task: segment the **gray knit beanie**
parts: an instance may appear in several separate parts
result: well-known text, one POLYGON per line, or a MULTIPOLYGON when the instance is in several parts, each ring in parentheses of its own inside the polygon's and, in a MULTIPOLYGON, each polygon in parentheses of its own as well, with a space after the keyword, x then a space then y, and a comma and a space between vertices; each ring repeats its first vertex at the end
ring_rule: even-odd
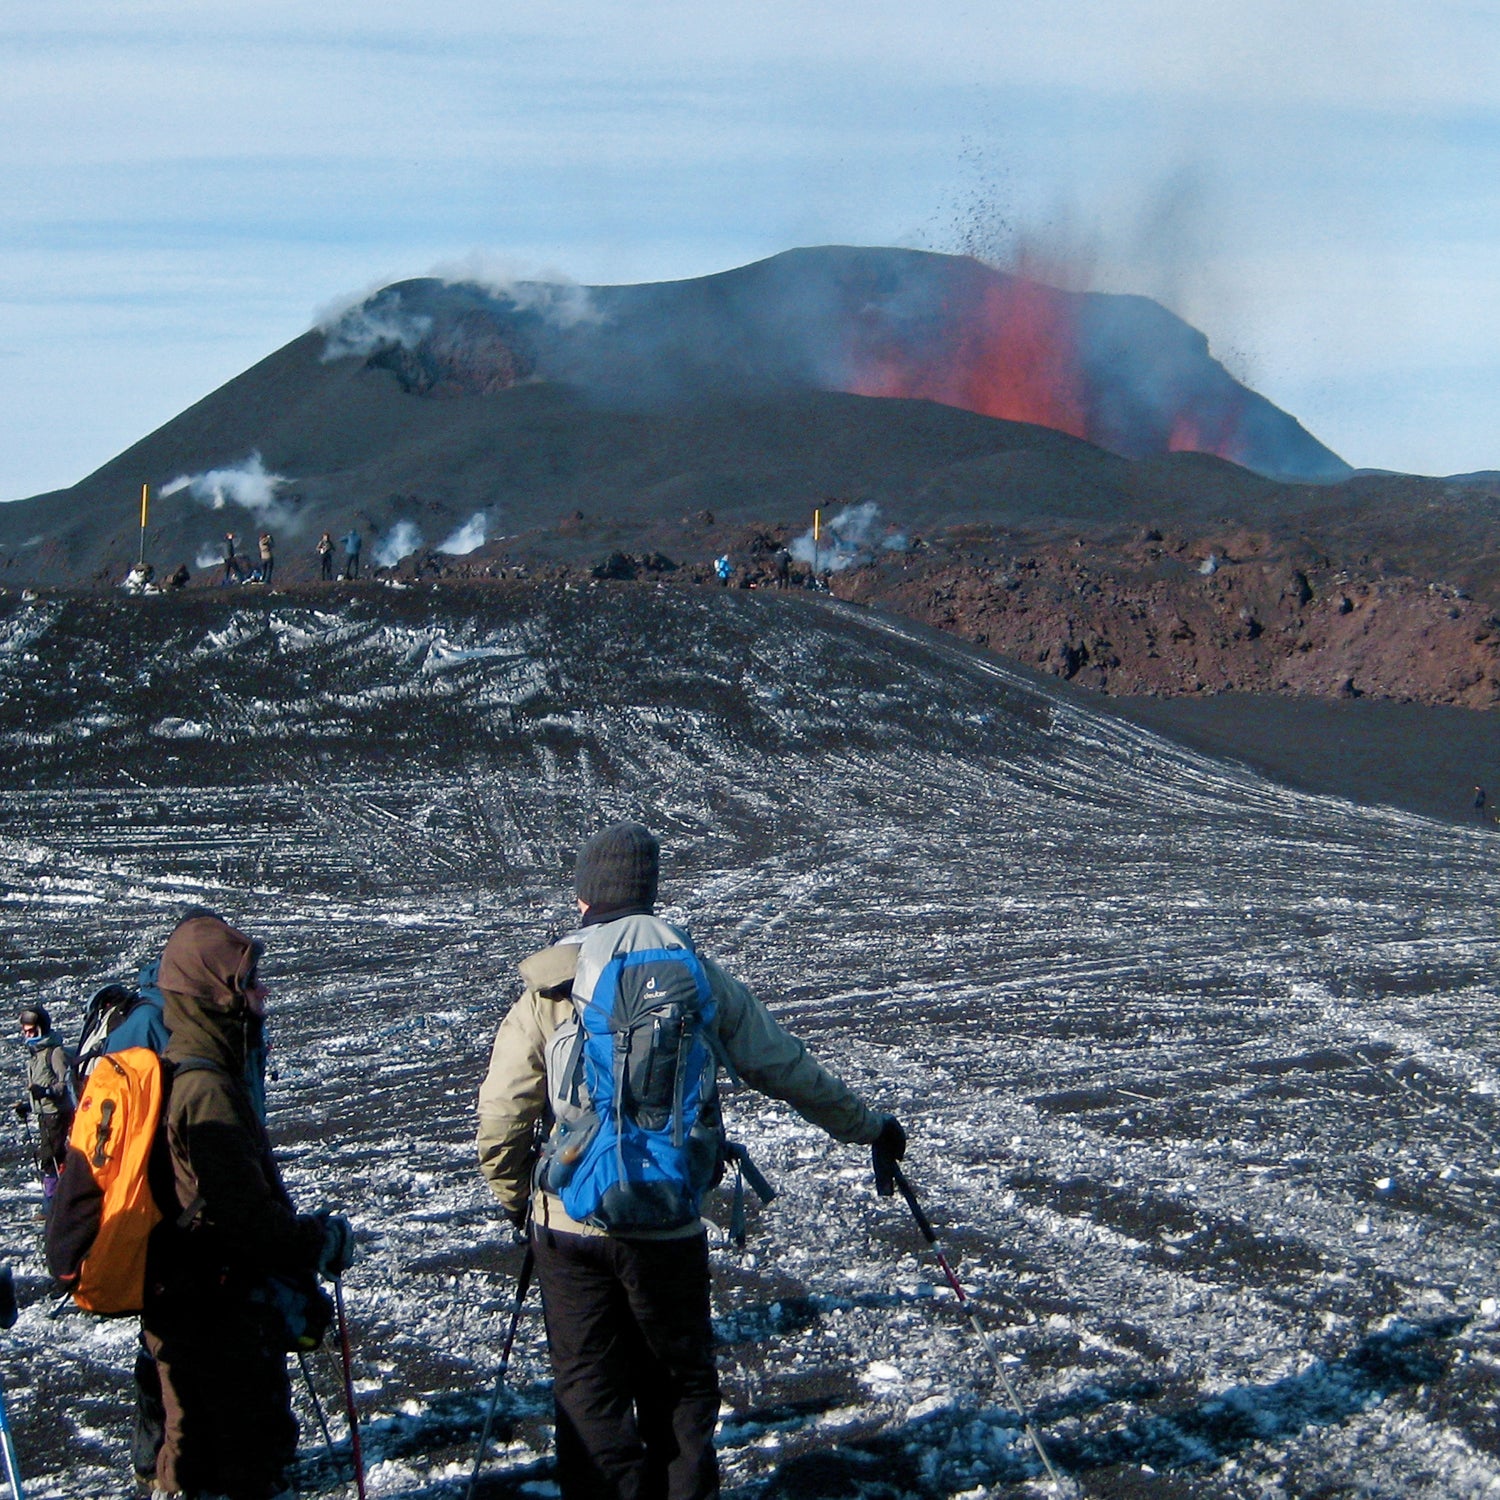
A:
POLYGON ((639 823, 625 822, 613 825, 592 836, 580 847, 575 868, 574 886, 577 896, 593 909, 604 910, 653 906, 656 900, 659 876, 660 848, 658 839, 639 823))

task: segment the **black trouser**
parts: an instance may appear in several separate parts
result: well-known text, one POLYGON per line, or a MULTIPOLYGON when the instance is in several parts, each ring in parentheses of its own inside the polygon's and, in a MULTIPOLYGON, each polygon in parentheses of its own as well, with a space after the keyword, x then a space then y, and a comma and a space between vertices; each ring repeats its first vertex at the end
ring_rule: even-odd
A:
POLYGON ((143 1320, 143 1338, 159 1374, 164 1420, 163 1441, 156 1457, 155 1481, 160 1490, 228 1496, 230 1500, 266 1500, 286 1488, 285 1472, 295 1457, 298 1436, 284 1354, 268 1337, 268 1331, 252 1309, 226 1298, 185 1310, 161 1324, 149 1314, 143 1320))
POLYGON ((332 561, 331 552, 324 552, 320 554, 321 578, 324 582, 332 579, 332 561))
POLYGON ((709 1305, 707 1235, 656 1241, 560 1234, 537 1226, 533 1240, 554 1377, 558 1479, 563 1500, 709 1500, 718 1495, 718 1469, 712 1442, 720 1401, 709 1305))
POLYGON ((157 1458, 163 1442, 166 1418, 159 1372, 142 1333, 133 1371, 136 1390, 136 1404, 133 1422, 131 1443, 133 1466, 138 1477, 152 1480, 155 1475, 157 1458))

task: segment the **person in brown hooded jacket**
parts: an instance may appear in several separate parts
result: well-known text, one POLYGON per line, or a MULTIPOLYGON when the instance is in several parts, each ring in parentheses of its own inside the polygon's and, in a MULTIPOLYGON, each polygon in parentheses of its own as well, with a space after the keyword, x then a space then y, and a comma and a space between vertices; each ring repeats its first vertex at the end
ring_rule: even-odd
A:
POLYGON ((313 1273, 336 1275, 352 1260, 352 1232, 347 1220, 326 1214, 298 1215, 286 1191, 246 1077, 246 1059, 261 1042, 267 991, 257 974, 262 947, 213 913, 182 921, 167 943, 159 973, 170 1040, 165 1056, 173 1072, 165 1131, 172 1186, 157 1188, 167 1218, 152 1235, 142 1332, 160 1371, 167 1424, 156 1468, 156 1497, 225 1497, 229 1500, 268 1500, 291 1493, 285 1475, 298 1443, 286 1367, 288 1327, 269 1286, 315 1288, 313 1273))

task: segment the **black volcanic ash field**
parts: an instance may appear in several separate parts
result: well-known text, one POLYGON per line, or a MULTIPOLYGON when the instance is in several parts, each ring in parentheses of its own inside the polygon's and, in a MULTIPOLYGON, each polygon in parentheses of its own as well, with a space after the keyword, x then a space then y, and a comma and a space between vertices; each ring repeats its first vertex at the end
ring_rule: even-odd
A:
MULTIPOLYGON (((604 587, 394 596, 319 608, 289 600, 0 601, 0 733, 8 768, 0 819, 1 977, 13 1005, 42 995, 72 1029, 88 991, 152 953, 187 902, 207 902, 268 941, 276 1059, 271 1124, 296 1197, 349 1212, 365 1254, 347 1280, 372 1495, 459 1496, 505 1325, 514 1268, 471 1160, 472 1104, 494 1026, 514 993, 513 963, 563 924, 572 847, 603 819, 640 816, 665 836, 667 912, 761 992, 827 1063, 911 1127, 910 1168, 1051 1450, 1089 1496, 1470 1496, 1500 1489, 1493 1219, 1500 1191, 1495 834, 1291 792, 1081 708, 960 647, 789 597, 604 587)), ((864 1154, 833 1145, 780 1106, 733 1091, 731 1123, 782 1192, 755 1220, 749 1253, 714 1252, 726 1406, 720 1447, 732 1496, 1038 1495, 1037 1463, 901 1208, 872 1197, 864 1154)), ((5 1141, 0 1222, 27 1309, 0 1346, 5 1391, 31 1495, 89 1497, 123 1487, 132 1323, 47 1318, 23 1146, 5 1141)), ((523 1328, 486 1495, 547 1494, 546 1368, 535 1304, 523 1328)), ((306 1487, 338 1484, 301 1393, 306 1487)), ((320 1353, 314 1378, 336 1408, 333 1363, 320 1353)))

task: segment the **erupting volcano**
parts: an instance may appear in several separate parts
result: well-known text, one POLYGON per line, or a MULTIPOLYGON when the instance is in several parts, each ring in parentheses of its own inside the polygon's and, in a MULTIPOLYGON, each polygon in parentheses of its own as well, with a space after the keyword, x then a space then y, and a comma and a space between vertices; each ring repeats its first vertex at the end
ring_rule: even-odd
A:
POLYGON ((614 408, 675 406, 728 397, 762 397, 809 389, 925 400, 1069 433, 1132 459, 1186 450, 1214 453, 1270 477, 1321 482, 1346 478, 1350 468, 1287 415, 1233 379, 1211 356, 1204 336, 1158 304, 1138 297, 1066 291, 965 258, 906 250, 831 248, 792 251, 737 270, 691 281, 638 286, 573 288, 406 282, 379 292, 326 329, 328 358, 360 355, 391 370, 415 394, 478 394, 533 380, 566 382, 614 408))

